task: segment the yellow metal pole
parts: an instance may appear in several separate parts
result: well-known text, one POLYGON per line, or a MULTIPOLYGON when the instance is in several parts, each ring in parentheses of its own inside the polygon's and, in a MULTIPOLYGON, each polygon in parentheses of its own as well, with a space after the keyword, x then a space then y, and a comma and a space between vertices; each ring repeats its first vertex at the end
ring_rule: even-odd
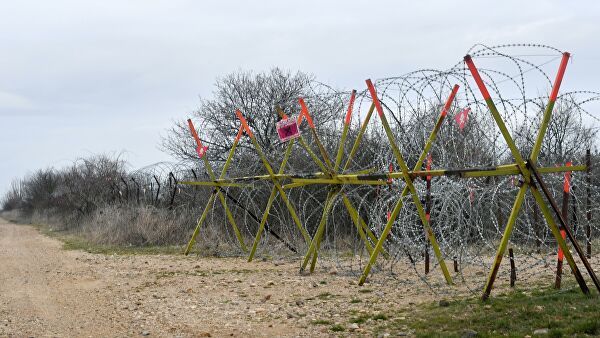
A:
POLYGON ((216 188, 211 194, 203 212, 200 218, 197 223, 197 225, 188 243, 188 244, 184 253, 186 256, 189 254, 193 247, 195 243, 197 235, 198 235, 204 221, 207 216, 210 209, 213 204, 216 193, 216 188))
POLYGON ((588 288, 584 279, 579 270, 569 249, 566 244, 566 241, 562 237, 560 231, 553 218, 550 210, 543 199, 540 193, 536 188, 532 186, 531 189, 532 193, 544 216, 548 225, 560 248, 563 252, 564 256, 568 263, 576 278, 581 289, 584 294, 590 294, 589 288, 588 288))
MULTIPOLYGON (((277 194, 277 188, 273 187, 260 223, 250 254, 248 258, 248 262, 251 262, 254 256, 263 231, 267 221, 272 205, 277 194)), ((289 141, 289 142, 282 162, 279 169, 279 174, 283 173, 291 152, 294 143, 294 139, 289 141)))
MULTIPOLYGON (((408 194, 410 189, 408 180, 402 192, 400 197, 395 205, 385 226, 366 265, 359 281, 359 285, 363 285, 370 272, 372 266, 375 262, 379 253, 382 249, 384 243, 387 238, 398 215, 403 205, 402 198, 408 194)), ((435 126, 431 133, 417 162, 415 165, 414 170, 421 168, 426 157, 429 152, 438 132, 441 128, 443 122, 458 90, 458 85, 455 85, 439 116, 435 126)), ((372 107, 377 107, 380 116, 384 116, 383 111, 380 105, 374 87, 369 79, 367 83, 371 92, 373 102, 372 107)), ((442 257, 440 266, 447 281, 451 279, 442 257)), ((427 235, 431 243, 431 237, 435 238, 427 220, 425 219, 426 223, 424 223, 427 235)), ((395 143, 390 140, 394 151, 399 153, 398 147, 394 147, 395 143)), ((435 256, 437 257, 439 251, 439 246, 435 256)), ((407 178, 405 174, 403 168, 403 176, 407 178)), ((438 261, 440 260, 438 256, 438 261)))
POLYGON ((525 183, 520 188, 515 200, 502 237, 491 269, 490 270, 484 289, 482 299, 486 300, 489 296, 498 271, 506 249, 519 212, 529 185, 525 183))
POLYGON ((301 223, 283 188, 281 186, 271 166, 263 152, 254 135, 250 129, 248 125, 246 120, 239 109, 236 114, 242 123, 242 126, 251 140, 258 154, 274 185, 278 191, 295 223, 298 228, 307 242, 311 241, 308 232, 304 228, 301 223))
MULTIPOLYGON (((426 214, 416 190, 408 173, 409 170, 398 148, 397 148, 393 134, 385 116, 382 110, 380 117, 389 141, 391 144, 392 149, 398 163, 404 175, 405 182, 408 187, 420 218, 439 264, 448 285, 453 285, 452 279, 446 265, 438 243, 427 218, 426 214)), ((377 102, 375 106, 379 106, 377 102)))
POLYGON ((375 108, 375 104, 371 104, 369 109, 357 136, 346 161, 342 171, 346 171, 350 165, 353 158, 358 150, 360 143, 361 142, 367 127, 375 108))
MULTIPOLYGON (((365 229, 370 230, 366 227, 363 227, 364 222, 361 223, 362 219, 359 220, 360 217, 358 213, 351 204, 347 196, 343 194, 343 202, 348 210, 353 221, 361 238, 365 244, 365 246, 370 256, 373 250, 371 245, 365 233, 365 229)), ((373 236, 372 240, 375 241, 376 239, 372 233, 369 234, 373 236)))
MULTIPOLYGON (((476 67, 473 62, 471 57, 468 55, 463 59, 467 65, 499 128, 520 170, 525 183, 522 188, 526 190, 531 182, 531 174, 528 168, 505 125, 476 67)), ((567 63, 569 57, 569 53, 564 53, 554 85, 542 121, 530 158, 531 163, 535 162, 540 151, 542 142, 550 120, 555 100, 557 96, 567 63)), ((515 220, 511 224, 509 219, 499 248, 483 292, 482 299, 484 300, 489 297, 507 242, 510 237, 515 220)), ((582 290, 585 294, 588 289, 576 266, 573 274, 575 274, 582 290)), ((511 214, 517 212, 523 202, 520 191, 514 205, 511 214)), ((551 224, 553 221, 550 214, 545 215, 546 219, 554 235, 551 224)), ((543 199, 535 198, 541 208, 547 208, 543 199)), ((563 239, 559 232, 557 239, 559 243, 563 239)), ((533 193, 535 187, 531 186, 533 193)), ((536 194, 534 191, 534 198, 536 194)))
MULTIPOLYGON (((399 179, 403 179, 403 172, 394 172, 382 174, 374 173, 374 168, 353 173, 335 175, 334 179, 329 177, 329 175, 319 172, 308 175, 304 174, 300 177, 295 175, 287 174, 275 174, 274 177, 279 180, 287 179, 295 183, 293 183, 282 186, 286 189, 312 184, 354 184, 377 185, 388 185, 387 178, 399 179)), ((443 176, 456 176, 466 178, 497 176, 520 175, 521 171, 516 163, 493 167, 477 168, 447 169, 425 170, 415 170, 409 171, 410 178, 419 177, 432 176, 436 177, 443 176)), ((217 179, 213 181, 182 181, 177 183, 187 185, 212 186, 251 188, 252 184, 239 184, 235 182, 242 182, 258 180, 271 180, 271 175, 255 175, 257 176, 237 177, 225 179, 217 179)), ((586 165, 578 165, 570 167, 563 166, 555 167, 539 167, 537 168, 540 173, 560 173, 570 171, 586 171, 586 165)))
MULTIPOLYGON (((247 251, 244 241, 238 228, 228 207, 223 195, 220 190, 220 186, 214 190, 219 197, 227 215, 228 220, 232 226, 242 249, 242 250, 247 251)), ((225 176, 238 143, 242 131, 241 127, 231 148, 219 178, 221 179, 225 176)), ((195 239, 203 222, 207 215, 201 217, 197 225, 193 235, 186 249, 186 255, 190 251, 195 241, 195 239)), ((211 180, 215 181, 216 177, 206 156, 202 156, 205 168, 211 179, 211 180)), ((192 123, 191 119, 188 119, 188 125, 193 136, 199 148, 202 148, 202 144, 192 123)), ((208 204, 205 210, 205 213, 208 209, 208 204)))
POLYGON ((300 273, 304 272, 310 258, 313 257, 313 261, 310 272, 312 273, 314 270, 314 261, 315 263, 319 244, 320 244, 320 238, 324 232, 327 220, 327 217, 332 206, 337 192, 330 191, 325 201, 324 207, 318 228, 311 242, 309 249, 308 249, 303 262, 300 269, 300 273))

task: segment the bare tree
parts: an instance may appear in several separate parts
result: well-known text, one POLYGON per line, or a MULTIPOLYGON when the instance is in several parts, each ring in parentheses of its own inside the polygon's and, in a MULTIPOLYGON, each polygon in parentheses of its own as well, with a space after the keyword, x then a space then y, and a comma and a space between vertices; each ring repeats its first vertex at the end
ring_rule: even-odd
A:
MULTIPOLYGON (((579 111, 575 97, 569 96, 558 101, 555 107, 543 141, 540 156, 540 162, 547 165, 564 164, 566 161, 583 158, 585 150, 593 148, 597 133, 597 129, 585 124, 579 111)), ((533 147, 539 129, 545 106, 544 101, 540 98, 538 104, 539 110, 535 117, 529 121, 525 121, 520 125, 515 134, 515 140, 524 153, 529 153, 533 147)))
MULTIPOLYGON (((203 99, 198 110, 192 116, 201 139, 211 150, 209 154, 211 160, 224 161, 241 124, 234 113, 238 109, 242 111, 255 135, 260 146, 267 152, 273 152, 280 148, 275 126, 279 118, 275 107, 279 106, 289 115, 297 114, 300 110, 298 97, 316 98, 312 85, 314 80, 313 76, 302 72, 293 73, 276 68, 267 72, 257 73, 239 71, 217 79, 212 99, 203 99)), ((162 141, 162 149, 176 158, 183 160, 197 159, 194 142, 190 135, 186 120, 175 122, 162 141)), ((337 104, 323 105, 322 102, 328 98, 318 97, 319 104, 311 105, 311 99, 306 99, 312 116, 322 124, 342 115, 340 100, 336 100, 337 104)), ((242 138, 239 148, 253 148, 248 138, 242 138)))

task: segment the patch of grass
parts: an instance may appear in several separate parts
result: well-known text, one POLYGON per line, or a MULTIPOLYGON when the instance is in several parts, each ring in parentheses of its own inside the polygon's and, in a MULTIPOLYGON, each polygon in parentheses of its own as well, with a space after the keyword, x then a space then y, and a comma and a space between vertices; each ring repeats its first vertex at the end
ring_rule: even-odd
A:
POLYGON ((328 320, 320 319, 316 320, 313 320, 311 323, 314 325, 328 325, 332 324, 332 322, 328 320))
POLYGON ((351 299, 350 303, 352 304, 361 303, 362 301, 363 300, 356 298, 352 298, 354 299, 351 299))
POLYGON ((355 317, 350 318, 349 322, 352 323, 361 324, 366 322, 367 320, 371 319, 376 321, 381 320, 387 320, 388 318, 389 317, 384 314, 380 313, 372 315, 366 314, 355 317))
MULTIPOLYGON (((521 336, 532 335, 535 330, 545 328, 549 329, 548 336, 552 337, 575 336, 589 336, 600 335, 600 301, 596 293, 591 297, 584 296, 577 286, 566 284, 563 290, 546 289, 530 292, 523 292, 515 290, 503 295, 494 295, 488 301, 483 302, 478 298, 450 301, 448 306, 441 307, 437 302, 418 306, 412 314, 407 315, 405 320, 394 319, 384 322, 377 327, 376 331, 383 332, 406 331, 406 325, 419 337, 438 337, 440 332, 444 332, 444 336, 461 336, 465 330, 470 329, 478 332, 478 337, 515 336, 521 336)), ((380 315, 376 315, 372 318, 377 320, 380 315)))
POLYGON ((360 317, 355 317, 350 319, 349 322, 352 323, 361 324, 365 322, 366 322, 367 319, 369 319, 369 316, 358 316, 360 317))
POLYGON ((573 331, 574 329, 574 333, 581 333, 591 335, 596 335, 600 334, 600 319, 596 318, 594 319, 590 319, 578 324, 574 326, 573 331))
POLYGON ((364 288, 366 289, 359 289, 358 292, 361 293, 372 293, 373 291, 372 289, 368 289, 364 288))
POLYGON ((330 329, 331 331, 336 332, 341 332, 345 331, 345 328, 342 326, 338 324, 331 326, 330 329))
POLYGON ((327 283, 327 282, 323 280, 322 280, 318 283, 322 285, 328 284, 327 283))
POLYGON ((178 271, 166 271, 158 272, 156 275, 157 278, 164 278, 180 276, 199 276, 204 277, 208 276, 208 272, 199 270, 189 270, 191 271, 184 270, 180 270, 178 271))
POLYGON ((334 296, 333 294, 332 296, 332 294, 328 292, 323 292, 325 293, 319 293, 321 294, 317 295, 317 298, 322 299, 328 299, 334 296))
POLYGON ((63 242, 63 249, 68 250, 81 250, 89 253, 111 255, 136 255, 138 254, 143 255, 172 254, 182 254, 184 248, 180 246, 128 246, 106 245, 94 243, 79 236, 62 231, 53 230, 50 226, 41 224, 29 224, 45 235, 49 237, 55 238, 63 242))
POLYGON ((386 320, 389 318, 384 314, 380 313, 375 315, 371 318, 374 320, 386 320))
POLYGON ((182 247, 178 246, 120 246, 96 244, 75 236, 59 236, 51 236, 56 237, 63 242, 63 249, 68 250, 81 250, 89 253, 111 255, 113 254, 118 255, 147 255, 170 254, 181 254, 183 251, 182 247))

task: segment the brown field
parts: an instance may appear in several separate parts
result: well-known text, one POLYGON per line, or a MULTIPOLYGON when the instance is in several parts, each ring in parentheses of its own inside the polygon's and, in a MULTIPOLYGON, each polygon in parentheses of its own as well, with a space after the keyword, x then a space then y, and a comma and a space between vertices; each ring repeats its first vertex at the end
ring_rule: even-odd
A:
MULTIPOLYGON (((335 336, 344 335, 376 336, 386 333, 384 320, 401 321, 419 311, 419 304, 435 302, 441 299, 475 295, 463 285, 450 289, 444 286, 439 272, 434 270, 429 278, 434 291, 407 269, 405 276, 377 273, 365 286, 358 286, 356 274, 334 268, 335 264, 321 264, 312 275, 299 275, 299 259, 247 262, 242 258, 211 258, 176 255, 104 255, 62 249, 61 241, 42 235, 32 226, 16 225, 0 218, 0 336, 72 337, 119 337, 144 335, 175 337, 335 336)), ((389 334, 414 335, 408 324, 389 334)), ((470 271, 472 275, 482 280, 484 271, 470 271)), ((499 280, 497 289, 506 289, 507 281, 499 280)), ((544 273, 540 273, 547 284, 553 281, 544 273)), ((534 285, 530 279, 525 282, 521 278, 520 283, 534 285)))

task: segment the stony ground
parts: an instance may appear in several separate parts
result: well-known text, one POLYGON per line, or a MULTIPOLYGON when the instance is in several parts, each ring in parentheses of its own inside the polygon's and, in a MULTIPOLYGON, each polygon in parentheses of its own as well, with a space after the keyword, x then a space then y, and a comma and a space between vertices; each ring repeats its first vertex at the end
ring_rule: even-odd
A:
MULTIPOLYGON (((206 258, 171 255, 105 255, 63 250, 61 241, 43 236, 33 227, 14 224, 0 218, 0 336, 71 337, 167 336, 192 337, 319 336, 378 335, 374 331, 379 320, 400 319, 420 302, 431 300, 426 295, 408 297, 407 289, 399 287, 385 288, 371 284, 356 286, 356 276, 342 276, 334 271, 318 271, 314 274, 305 276, 298 274, 298 261, 260 261, 249 263, 240 258, 206 258)), ((405 334, 411 335, 407 326, 405 334)))
MULTIPOLYGON (((0 218, 0 337, 120 337, 143 336, 174 337, 224 337, 407 336, 414 335, 409 321, 425 321, 419 315, 421 303, 439 302, 448 296, 440 273, 432 273, 429 281, 433 288, 423 287, 424 283, 407 272, 390 279, 389 274, 379 274, 363 286, 358 286, 356 275, 320 265, 313 275, 300 275, 298 259, 247 262, 241 258, 212 258, 177 255, 106 255, 64 250, 60 241, 40 234, 34 227, 14 224, 0 218)), ((453 288, 453 296, 473 296, 474 292, 459 286, 453 288)), ((506 287, 508 280, 498 280, 496 292, 506 287)), ((472 274, 484 278, 482 270, 472 274)), ((531 284, 521 278, 520 283, 531 284)))

